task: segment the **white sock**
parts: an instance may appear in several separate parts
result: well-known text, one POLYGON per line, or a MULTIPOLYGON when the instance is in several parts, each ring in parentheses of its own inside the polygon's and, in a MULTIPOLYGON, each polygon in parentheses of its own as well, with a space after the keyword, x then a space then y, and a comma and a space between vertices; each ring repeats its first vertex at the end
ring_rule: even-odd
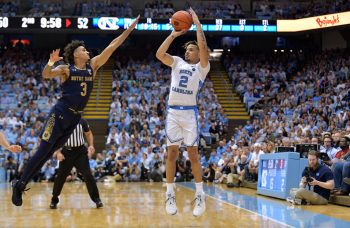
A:
POLYGON ((198 182, 200 183, 195 183, 196 189, 196 194, 203 194, 204 193, 203 188, 203 182, 198 182))
POLYGON ((174 188, 174 183, 166 183, 167 189, 167 193, 175 193, 174 188))

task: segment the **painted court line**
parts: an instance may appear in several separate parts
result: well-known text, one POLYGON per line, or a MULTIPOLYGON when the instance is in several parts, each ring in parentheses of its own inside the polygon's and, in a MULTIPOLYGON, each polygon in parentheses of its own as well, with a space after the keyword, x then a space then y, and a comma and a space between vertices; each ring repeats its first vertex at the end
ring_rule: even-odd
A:
MULTIPOLYGON (((284 203, 263 198, 250 196, 230 191, 226 191, 216 187, 204 185, 204 190, 208 196, 218 201, 227 203, 238 208, 245 210, 271 220, 282 225, 293 227, 335 227, 346 228, 350 227, 350 222, 321 214, 316 213, 298 208, 293 208, 284 203)), ((194 183, 186 182, 184 183, 177 183, 177 185, 194 190, 196 189, 194 183)))

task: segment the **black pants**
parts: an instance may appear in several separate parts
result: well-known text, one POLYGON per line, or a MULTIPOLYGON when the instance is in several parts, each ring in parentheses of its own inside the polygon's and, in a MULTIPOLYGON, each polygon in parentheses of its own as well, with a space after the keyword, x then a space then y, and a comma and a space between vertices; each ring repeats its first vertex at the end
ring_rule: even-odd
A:
POLYGON ((92 176, 89 164, 89 160, 87 154, 87 149, 84 145, 80 147, 75 147, 70 150, 63 148, 62 152, 65 158, 61 163, 60 161, 58 172, 57 170, 57 175, 54 182, 53 191, 53 200, 58 200, 58 197, 60 194, 67 177, 70 173, 74 165, 81 174, 82 174, 85 181, 90 198, 95 202, 100 199, 98 189, 94 177, 92 176))

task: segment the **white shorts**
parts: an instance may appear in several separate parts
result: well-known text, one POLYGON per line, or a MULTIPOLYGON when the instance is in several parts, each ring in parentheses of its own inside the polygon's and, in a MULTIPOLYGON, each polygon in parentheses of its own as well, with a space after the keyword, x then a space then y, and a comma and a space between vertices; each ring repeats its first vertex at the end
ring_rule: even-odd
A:
POLYGON ((198 109, 196 108, 185 110, 170 108, 168 108, 167 112, 165 129, 167 138, 167 146, 177 145, 181 145, 182 141, 187 146, 198 146, 199 135, 198 118, 198 109))

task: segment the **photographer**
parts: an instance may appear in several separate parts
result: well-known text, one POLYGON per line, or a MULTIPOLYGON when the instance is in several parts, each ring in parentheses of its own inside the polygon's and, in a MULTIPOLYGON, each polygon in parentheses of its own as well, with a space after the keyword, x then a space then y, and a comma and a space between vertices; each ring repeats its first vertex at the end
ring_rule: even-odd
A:
POLYGON ((305 168, 302 174, 302 178, 299 185, 300 188, 292 188, 290 192, 290 197, 286 200, 293 204, 300 205, 312 204, 317 205, 323 205, 327 204, 330 196, 330 192, 334 187, 334 178, 332 173, 329 168, 318 163, 318 153, 315 151, 309 151, 308 156, 308 164, 309 166, 305 168), (308 185, 308 190, 304 188, 308 185))
POLYGON ((150 163, 150 175, 149 177, 150 181, 157 182, 162 182, 163 176, 163 172, 161 168, 162 164, 162 160, 160 159, 158 154, 154 154, 153 158, 150 163))
POLYGON ((128 180, 131 182, 136 182, 140 180, 141 172, 141 171, 136 162, 133 162, 130 166, 130 167, 128 171, 128 180))

